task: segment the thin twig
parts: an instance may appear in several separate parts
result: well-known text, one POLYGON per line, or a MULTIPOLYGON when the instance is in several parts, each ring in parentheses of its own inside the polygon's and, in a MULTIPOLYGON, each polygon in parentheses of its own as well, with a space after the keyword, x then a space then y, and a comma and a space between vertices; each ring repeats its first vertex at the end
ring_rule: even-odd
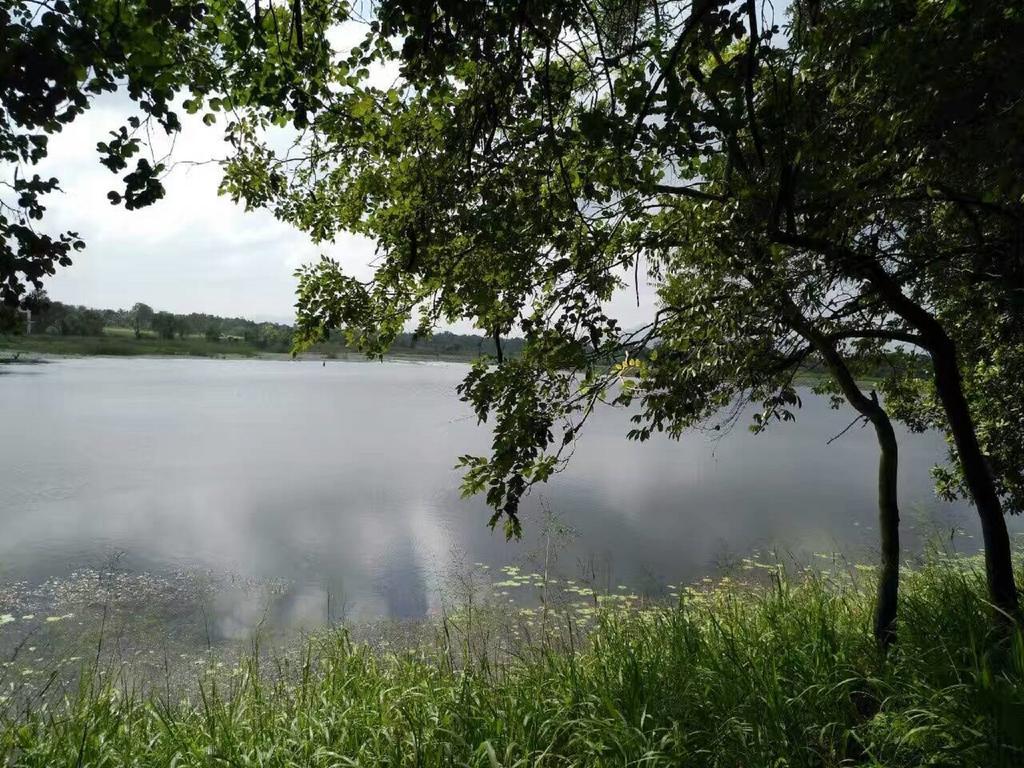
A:
POLYGON ((852 428, 860 421, 865 421, 863 426, 867 424, 868 420, 867 416, 858 415, 850 424, 841 431, 826 442, 827 446, 841 437, 852 428))

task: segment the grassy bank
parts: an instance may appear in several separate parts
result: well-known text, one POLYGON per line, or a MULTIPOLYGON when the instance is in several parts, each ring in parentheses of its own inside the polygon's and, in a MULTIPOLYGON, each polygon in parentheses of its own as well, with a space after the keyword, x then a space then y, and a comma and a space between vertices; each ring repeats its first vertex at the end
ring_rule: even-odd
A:
MULTIPOLYGON (((684 590, 678 606, 598 610, 582 648, 574 630, 539 634, 501 655, 485 651, 465 632, 467 615, 454 616, 439 630, 438 641, 397 653, 351 643, 341 631, 312 640, 304 654, 272 662, 252 660, 229 672, 212 668, 189 698, 132 690, 124 667, 92 669, 60 705, 8 714, 0 744, 5 765, 209 766, 502 765, 918 766, 923 765, 1007 766, 1024 764, 1024 641, 1020 635, 992 629, 977 562, 937 560, 905 578, 899 643, 886 660, 879 657, 869 637, 870 583, 773 576, 758 588, 727 582, 706 590, 684 590)), ((551 628, 566 619, 551 611, 551 628)))

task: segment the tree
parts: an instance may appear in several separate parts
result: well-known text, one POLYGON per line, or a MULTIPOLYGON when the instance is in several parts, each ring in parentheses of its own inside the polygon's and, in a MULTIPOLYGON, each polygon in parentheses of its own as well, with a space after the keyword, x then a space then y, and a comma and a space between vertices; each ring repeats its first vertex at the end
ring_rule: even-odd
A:
POLYGON ((175 316, 175 325, 177 334, 179 339, 183 339, 191 333, 193 332, 193 326, 189 317, 182 315, 175 316))
POLYGON ((154 317, 154 312, 152 308, 142 302, 134 304, 129 314, 131 326, 137 339, 141 337, 143 330, 149 329, 154 317))
POLYGON ((282 352, 286 352, 291 349, 292 331, 291 327, 270 323, 260 323, 256 330, 256 344, 262 349, 268 349, 282 352))
POLYGON ((26 320, 24 314, 16 308, 0 305, 0 334, 20 335, 24 333, 26 329, 26 320))
MULTIPOLYGON (((955 445, 958 467, 982 522, 990 598, 1006 613, 1016 613, 1017 598, 999 492, 978 438, 955 329, 939 308, 980 269, 997 292, 1007 275, 999 259, 1019 239, 1021 205, 1022 17, 1016 9, 890 0, 795 2, 784 37, 770 21, 768 5, 697 0, 690 5, 579 2, 512 5, 383 2, 363 44, 339 64, 349 75, 328 109, 312 118, 308 152, 278 159, 255 130, 234 132, 238 154, 226 175, 224 190, 252 205, 272 204, 277 214, 324 240, 343 228, 375 237, 383 258, 371 284, 356 281, 329 259, 300 273, 300 344, 319 340, 323 328, 345 327, 349 343, 380 354, 415 312, 425 333, 442 321, 469 319, 495 340, 497 368, 476 367, 460 389, 482 419, 495 419, 490 457, 464 457, 467 492, 482 491, 514 535, 521 494, 556 470, 587 416, 601 401, 639 406, 633 438, 645 439, 656 430, 676 435, 740 396, 764 405, 760 423, 792 417, 794 371, 812 353, 826 363, 838 391, 875 425, 882 449, 879 514, 895 536, 895 445, 884 409, 842 372, 887 357, 897 345, 915 345, 927 354, 942 425, 955 445), (648 327, 626 334, 603 308, 625 275, 643 268, 660 287, 661 305, 648 327), (402 78, 385 90, 366 81, 371 64, 399 63, 402 78), (527 341, 519 359, 504 360, 500 341, 516 329, 527 341)), ((894 583, 898 539, 884 541, 882 589, 894 583)))
POLYGON ((152 318, 150 324, 153 330, 163 339, 173 339, 178 328, 178 321, 176 316, 168 312, 162 311, 156 313, 152 318))
MULTIPOLYGON (((932 360, 932 384, 966 489, 977 506, 986 547, 986 567, 992 601, 1008 614, 1016 611, 1017 599, 998 484, 974 423, 987 394, 964 386, 964 349, 956 343, 960 325, 974 325, 986 315, 984 308, 970 309, 966 323, 941 310, 954 297, 986 285, 994 293, 1020 292, 1020 226, 1024 219, 1020 170, 1024 154, 1019 133, 1022 52, 1014 40, 1023 27, 1020 9, 988 8, 978 13, 954 6, 914 6, 908 3, 838 4, 831 13, 807 19, 798 34, 840 41, 825 51, 816 92, 829 95, 828 110, 815 112, 797 148, 822 162, 788 164, 800 177, 780 197, 804 218, 796 223, 768 225, 774 242, 834 265, 848 280, 862 282, 862 304, 875 300, 875 334, 884 325, 882 340, 900 338, 924 349, 932 360), (868 103, 895 122, 886 125, 863 111, 868 103), (921 99, 922 86, 937 98, 921 99)), ((1005 338, 1002 350, 1012 355, 1022 340, 1005 338)))
POLYGON ((102 315, 99 311, 80 306, 75 307, 69 306, 64 306, 61 316, 57 323, 57 328, 60 335, 69 336, 99 336, 103 334, 104 320, 102 315))

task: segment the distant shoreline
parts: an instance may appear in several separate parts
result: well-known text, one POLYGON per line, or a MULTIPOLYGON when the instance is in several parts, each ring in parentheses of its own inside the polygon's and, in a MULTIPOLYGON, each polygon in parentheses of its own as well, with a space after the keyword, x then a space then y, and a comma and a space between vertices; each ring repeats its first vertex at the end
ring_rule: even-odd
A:
MULTIPOLYGON (((88 357, 106 358, 180 359, 256 360, 321 362, 326 361, 372 362, 377 360, 356 350, 344 348, 335 343, 318 347, 294 357, 290 352, 262 349, 252 342, 234 337, 215 341, 199 336, 165 339, 147 335, 137 338, 132 335, 118 333, 99 336, 12 335, 0 337, 0 372, 5 364, 27 364, 88 357)), ((402 346, 384 355, 383 360, 397 362, 439 362, 473 364, 481 355, 444 352, 435 349, 402 346)), ((800 371, 793 381, 797 386, 812 387, 823 383, 829 376, 825 371, 808 368, 800 371)), ((862 373, 856 378, 861 385, 871 388, 877 386, 880 377, 862 373)))
MULTIPOLYGON (((139 338, 109 335, 90 337, 37 335, 0 337, 0 364, 28 364, 87 357, 113 358, 174 359, 188 358, 201 359, 300 361, 329 361, 372 362, 373 358, 354 350, 339 350, 311 351, 294 357, 288 352, 264 350, 249 342, 238 340, 213 341, 201 338, 163 339, 148 337, 139 338)), ((446 354, 426 350, 421 353, 413 349, 403 349, 399 352, 385 354, 384 360, 403 361, 426 361, 472 363, 479 358, 468 355, 446 354)))

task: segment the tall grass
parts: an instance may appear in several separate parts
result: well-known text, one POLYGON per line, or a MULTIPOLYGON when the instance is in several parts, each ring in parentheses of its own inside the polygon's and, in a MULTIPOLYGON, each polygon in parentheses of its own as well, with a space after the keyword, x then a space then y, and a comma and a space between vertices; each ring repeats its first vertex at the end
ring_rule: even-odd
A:
MULTIPOLYGON (((126 673, 109 667, 87 669, 76 688, 59 703, 7 715, 0 741, 4 764, 34 766, 530 766, 821 766, 1024 766, 1024 641, 1020 632, 992 623, 982 576, 974 561, 937 559, 904 578, 898 644, 883 658, 870 638, 871 584, 841 583, 810 575, 788 577, 779 572, 756 588, 727 581, 706 590, 684 590, 672 607, 600 608, 583 643, 571 626, 502 654, 479 651, 447 621, 436 641, 395 653, 353 643, 342 630, 313 639, 300 655, 271 659, 257 652, 234 671, 204 675, 188 698, 159 689, 133 688, 126 673)), ((550 622, 572 621, 552 608, 550 622)))

